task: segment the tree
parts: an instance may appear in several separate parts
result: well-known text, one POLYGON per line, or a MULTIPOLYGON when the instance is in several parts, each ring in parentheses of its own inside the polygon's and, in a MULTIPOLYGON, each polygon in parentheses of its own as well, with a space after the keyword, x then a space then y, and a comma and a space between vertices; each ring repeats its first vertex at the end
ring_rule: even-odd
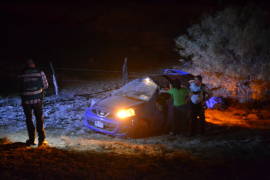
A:
POLYGON ((231 76, 245 78, 251 77, 253 79, 270 81, 270 33, 269 22, 267 22, 269 15, 261 9, 252 5, 248 5, 241 8, 233 7, 227 8, 211 16, 204 16, 199 24, 195 24, 188 29, 186 34, 181 36, 176 39, 176 43, 180 56, 190 60, 191 60, 193 67, 200 68, 201 70, 231 76))

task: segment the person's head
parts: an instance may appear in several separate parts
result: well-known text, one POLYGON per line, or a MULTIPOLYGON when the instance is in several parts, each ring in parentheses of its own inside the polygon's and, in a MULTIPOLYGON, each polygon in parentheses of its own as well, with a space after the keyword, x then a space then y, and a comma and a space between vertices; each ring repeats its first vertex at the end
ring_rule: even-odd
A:
POLYGON ((27 59, 26 62, 26 66, 31 68, 35 68, 36 66, 34 61, 32 60, 34 59, 27 59))
POLYGON ((171 83, 172 87, 173 88, 180 89, 181 87, 181 82, 175 79, 174 80, 173 79, 171 83))
POLYGON ((196 75, 194 79, 196 83, 197 84, 201 84, 202 82, 202 76, 200 75, 197 76, 196 75))

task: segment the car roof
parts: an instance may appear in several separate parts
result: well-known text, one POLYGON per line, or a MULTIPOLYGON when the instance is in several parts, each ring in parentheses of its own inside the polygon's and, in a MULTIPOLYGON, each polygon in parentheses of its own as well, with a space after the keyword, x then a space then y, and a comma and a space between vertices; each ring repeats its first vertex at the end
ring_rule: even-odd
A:
POLYGON ((178 81, 182 84, 188 87, 189 83, 188 81, 192 80, 193 78, 194 80, 194 76, 190 74, 185 74, 187 75, 155 75, 149 76, 158 86, 162 88, 166 88, 170 86, 169 85, 173 80, 177 80, 178 81))

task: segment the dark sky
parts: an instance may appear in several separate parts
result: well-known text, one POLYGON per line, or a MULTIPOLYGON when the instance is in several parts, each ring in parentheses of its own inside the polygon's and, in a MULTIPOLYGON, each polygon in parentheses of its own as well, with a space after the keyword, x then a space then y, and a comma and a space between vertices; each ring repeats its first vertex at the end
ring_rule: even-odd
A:
POLYGON ((205 0, 184 2, 173 0, 144 0, 139 1, 94 1, 66 3, 62 2, 39 2, 33 3, 12 2, 0 3, 0 19, 1 25, 0 60, 2 64, 13 64, 30 57, 42 63, 46 63, 51 59, 58 67, 105 67, 105 69, 117 69, 125 57, 129 57, 129 63, 132 69, 138 69, 151 67, 176 61, 178 57, 175 51, 174 38, 185 32, 186 28, 190 25, 197 22, 202 14, 214 12, 218 9, 222 9, 225 4, 222 0, 205 0))

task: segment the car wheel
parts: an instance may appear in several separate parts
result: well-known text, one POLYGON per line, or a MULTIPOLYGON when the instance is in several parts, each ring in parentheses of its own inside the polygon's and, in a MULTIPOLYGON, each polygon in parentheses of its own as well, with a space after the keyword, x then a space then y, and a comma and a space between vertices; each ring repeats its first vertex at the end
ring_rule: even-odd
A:
POLYGON ((144 119, 139 119, 141 120, 136 120, 131 128, 128 133, 128 136, 134 138, 141 138, 149 136, 151 134, 151 130, 150 125, 148 121, 144 119))

